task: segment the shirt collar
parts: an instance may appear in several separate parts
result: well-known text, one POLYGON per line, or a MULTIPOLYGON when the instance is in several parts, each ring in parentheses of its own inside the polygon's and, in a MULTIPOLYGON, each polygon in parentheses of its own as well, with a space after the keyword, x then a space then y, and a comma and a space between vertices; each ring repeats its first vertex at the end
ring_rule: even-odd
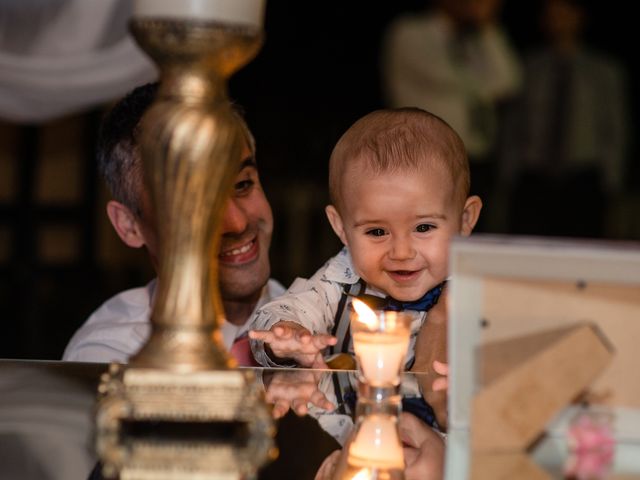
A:
POLYGON ((328 262, 324 275, 327 280, 347 284, 354 284, 360 280, 360 278, 355 271, 350 254, 347 247, 344 247, 333 259, 328 262))

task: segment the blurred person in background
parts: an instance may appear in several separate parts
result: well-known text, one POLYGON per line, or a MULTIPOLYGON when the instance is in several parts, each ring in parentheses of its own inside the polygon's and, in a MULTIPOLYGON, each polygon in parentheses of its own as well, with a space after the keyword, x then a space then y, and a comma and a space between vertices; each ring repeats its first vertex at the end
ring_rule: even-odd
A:
POLYGON ((429 9, 417 13, 402 15, 391 23, 384 36, 381 63, 381 70, 386 101, 392 107, 414 106, 425 109, 444 119, 461 137, 468 152, 473 182, 473 194, 479 195, 485 204, 486 221, 481 220, 475 230, 484 231, 492 220, 493 197, 496 172, 496 148, 500 124, 501 105, 517 93, 521 84, 521 69, 518 56, 498 21, 502 0, 436 0, 429 9))
POLYGON ((521 94, 507 112, 501 157, 501 180, 510 192, 509 230, 514 233, 579 237, 605 237, 605 219, 607 208, 623 191, 626 162, 628 121, 626 85, 626 73, 616 60, 591 48, 584 39, 589 18, 586 4, 578 0, 544 0, 541 11, 541 30, 546 40, 545 44, 525 57, 525 82, 521 94))

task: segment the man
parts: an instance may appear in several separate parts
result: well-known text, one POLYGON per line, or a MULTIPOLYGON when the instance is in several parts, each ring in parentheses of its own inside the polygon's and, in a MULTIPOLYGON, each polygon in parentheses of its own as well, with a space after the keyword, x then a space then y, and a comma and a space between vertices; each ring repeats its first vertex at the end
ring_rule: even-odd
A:
MULTIPOLYGON (((220 326, 225 345, 240 365, 252 365, 253 361, 246 337, 246 322, 255 309, 285 291, 278 282, 269 279, 270 269, 268 254, 273 224, 271 209, 260 184, 255 157, 254 141, 244 121, 242 121, 246 141, 233 192, 225 207, 222 220, 222 235, 220 251, 218 256, 220 287, 226 319, 220 326)), ((158 84, 148 84, 135 89, 117 104, 103 120, 98 147, 99 168, 114 198, 107 203, 107 215, 118 235, 126 245, 135 248, 146 247, 154 268, 157 268, 157 244, 154 214, 143 180, 143 169, 138 142, 141 118, 154 99, 158 84)), ((142 347, 151 332, 149 319, 156 283, 155 278, 147 286, 121 292, 103 304, 74 335, 65 350, 62 360, 102 362, 125 362, 142 347)))

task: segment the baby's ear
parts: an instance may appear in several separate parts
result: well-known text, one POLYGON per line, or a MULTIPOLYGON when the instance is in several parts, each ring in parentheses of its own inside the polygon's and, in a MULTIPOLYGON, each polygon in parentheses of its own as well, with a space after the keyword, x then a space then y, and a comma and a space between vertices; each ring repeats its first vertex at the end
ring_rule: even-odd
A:
POLYGON ((482 206, 482 202, 480 197, 474 195, 467 198, 462 214, 460 234, 463 236, 468 236, 470 235, 478 220, 482 206))
POLYGON ((326 214, 330 224, 332 228, 341 241, 345 246, 347 245, 346 236, 344 231, 344 227, 343 222, 340 215, 337 210, 333 205, 328 205, 325 209, 326 214))

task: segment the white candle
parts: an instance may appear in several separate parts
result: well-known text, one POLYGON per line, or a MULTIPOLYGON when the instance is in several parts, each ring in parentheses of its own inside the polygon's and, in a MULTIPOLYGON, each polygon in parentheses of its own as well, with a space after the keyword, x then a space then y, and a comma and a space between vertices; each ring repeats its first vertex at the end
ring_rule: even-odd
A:
POLYGON ((351 466, 360 467, 386 469, 404 469, 404 463, 403 452, 397 429, 397 417, 384 414, 372 414, 362 418, 361 423, 354 439, 349 447, 348 462, 351 466))
POLYGON ((265 5, 266 0, 134 0, 133 7, 133 18, 154 18, 187 19, 246 25, 262 28, 263 24, 265 5))
POLYGON ((355 354, 358 362, 359 370, 365 382, 375 387, 386 387, 399 385, 409 342, 412 315, 407 313, 389 312, 380 311, 375 312, 362 302, 356 299, 353 304, 356 311, 352 318, 351 327, 355 354))
POLYGON ((401 373, 409 343, 409 331, 403 331, 390 333, 382 332, 358 332, 353 335, 355 353, 366 381, 372 386, 379 387, 399 384, 401 373))

